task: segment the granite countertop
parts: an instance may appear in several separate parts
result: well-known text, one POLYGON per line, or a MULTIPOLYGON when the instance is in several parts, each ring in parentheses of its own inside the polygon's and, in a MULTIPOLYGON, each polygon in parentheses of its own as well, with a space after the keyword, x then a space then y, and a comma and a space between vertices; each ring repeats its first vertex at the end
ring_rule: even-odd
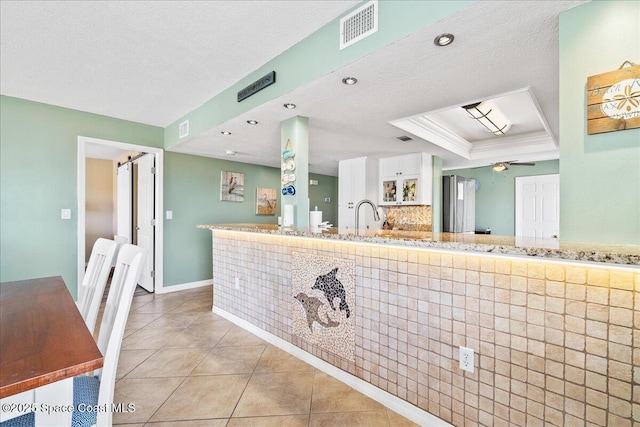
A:
POLYGON ((285 227, 269 224, 214 224, 210 225, 199 225, 197 228, 243 232, 337 240, 411 247, 440 249, 523 256, 630 265, 640 267, 640 245, 617 245, 561 242, 556 239, 515 238, 514 236, 502 236, 482 234, 439 233, 416 231, 384 230, 362 230, 357 236, 353 230, 346 230, 335 228, 319 231, 310 231, 308 227, 301 228, 285 227))

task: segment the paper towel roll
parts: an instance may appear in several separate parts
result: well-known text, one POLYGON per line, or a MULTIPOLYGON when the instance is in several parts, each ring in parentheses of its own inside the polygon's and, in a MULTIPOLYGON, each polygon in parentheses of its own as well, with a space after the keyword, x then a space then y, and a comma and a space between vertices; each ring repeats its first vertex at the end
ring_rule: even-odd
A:
POLYGON ((322 222, 322 211, 310 211, 309 220, 309 225, 310 227, 315 228, 319 227, 322 222))
POLYGON ((321 227, 322 221, 322 211, 310 211, 309 216, 309 230, 312 232, 317 232, 317 233, 321 232, 320 225, 321 227))
POLYGON ((283 226, 285 227, 289 227, 294 225, 294 205, 284 205, 283 226))

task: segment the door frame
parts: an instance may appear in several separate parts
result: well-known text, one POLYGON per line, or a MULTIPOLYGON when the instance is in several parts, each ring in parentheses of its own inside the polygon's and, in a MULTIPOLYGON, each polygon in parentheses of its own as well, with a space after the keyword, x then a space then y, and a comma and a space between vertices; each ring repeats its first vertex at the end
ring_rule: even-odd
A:
POLYGON ((155 155, 156 162, 155 187, 155 203, 154 214, 156 221, 154 250, 155 248, 155 274, 154 293, 163 293, 163 222, 163 165, 164 149, 100 139, 82 136, 78 136, 77 165, 77 203, 78 211, 77 234, 77 281, 79 290, 84 276, 86 255, 85 248, 86 204, 86 151, 87 144, 95 144, 125 151, 141 151, 155 155))

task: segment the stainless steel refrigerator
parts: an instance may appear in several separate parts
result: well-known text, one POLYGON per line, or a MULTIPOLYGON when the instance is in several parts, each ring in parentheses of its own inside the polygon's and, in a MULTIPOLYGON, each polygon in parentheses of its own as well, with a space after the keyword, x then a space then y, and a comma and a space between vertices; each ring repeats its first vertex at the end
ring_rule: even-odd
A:
POLYGON ((443 176, 443 232, 466 233, 475 233, 475 200, 476 180, 455 175, 450 176, 443 176))

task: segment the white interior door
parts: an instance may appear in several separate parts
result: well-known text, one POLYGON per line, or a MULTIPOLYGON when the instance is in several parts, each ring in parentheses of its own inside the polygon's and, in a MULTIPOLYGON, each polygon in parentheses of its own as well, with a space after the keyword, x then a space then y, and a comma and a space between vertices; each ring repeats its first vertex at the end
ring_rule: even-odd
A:
POLYGON ((146 154, 137 160, 138 179, 137 192, 137 245, 147 250, 146 260, 143 267, 139 285, 150 292, 154 292, 154 257, 155 235, 155 219, 154 214, 155 208, 154 197, 155 189, 154 185, 155 181, 155 155, 151 154, 146 154))
POLYGON ((129 163, 128 163, 117 168, 117 219, 116 234, 126 238, 128 243, 132 243, 132 172, 133 166, 129 163))
POLYGON ((516 213, 515 232, 516 236, 538 238, 557 238, 559 234, 559 174, 522 177, 516 177, 516 213))

